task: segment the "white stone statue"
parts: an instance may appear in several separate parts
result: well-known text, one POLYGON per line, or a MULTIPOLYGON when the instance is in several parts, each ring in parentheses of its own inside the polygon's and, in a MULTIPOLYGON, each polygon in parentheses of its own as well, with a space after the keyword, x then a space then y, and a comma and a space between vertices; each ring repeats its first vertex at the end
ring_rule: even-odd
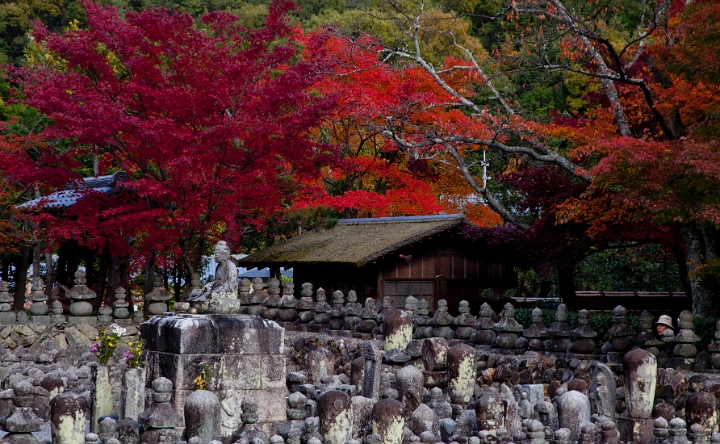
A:
POLYGON ((207 313, 235 313, 239 310, 238 291, 238 278, 237 267, 230 259, 230 251, 226 241, 218 241, 214 248, 214 258, 218 265, 216 269, 214 281, 207 284, 202 288, 192 292, 188 301, 195 305, 199 305, 199 311, 207 313))

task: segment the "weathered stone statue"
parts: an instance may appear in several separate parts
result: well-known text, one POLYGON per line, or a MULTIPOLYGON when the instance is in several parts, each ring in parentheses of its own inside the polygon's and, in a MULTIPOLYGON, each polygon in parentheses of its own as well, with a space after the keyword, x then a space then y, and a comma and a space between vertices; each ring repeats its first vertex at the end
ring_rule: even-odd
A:
POLYGON ((233 381, 229 380, 223 380, 220 385, 220 393, 221 397, 220 408, 221 406, 220 413, 221 418, 220 427, 220 436, 223 442, 230 442, 232 435, 239 426, 238 403, 235 394, 235 385, 233 381))
POLYGON ((237 313, 240 307, 238 296, 238 278, 237 267, 230 259, 230 250, 225 241, 220 241, 215 245, 214 252, 214 258, 219 264, 216 269, 214 281, 205 285, 202 289, 193 291, 188 301, 194 305, 199 304, 198 311, 207 313, 224 314, 237 313))
POLYGON ((601 423, 607 421, 615 421, 616 417, 615 413, 616 395, 616 386, 615 379, 611 370, 605 365, 598 362, 594 362, 591 367, 592 381, 588 388, 588 393, 594 422, 601 423))

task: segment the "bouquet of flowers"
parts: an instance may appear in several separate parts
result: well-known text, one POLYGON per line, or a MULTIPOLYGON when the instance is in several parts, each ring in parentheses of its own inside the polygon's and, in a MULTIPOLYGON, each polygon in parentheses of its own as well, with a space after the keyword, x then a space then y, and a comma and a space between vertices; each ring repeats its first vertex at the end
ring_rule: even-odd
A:
POLYGON ((130 350, 126 351, 123 355, 128 368, 137 368, 142 367, 145 363, 140 360, 142 352, 145 342, 142 338, 138 340, 129 342, 130 350))
POLYGON ((97 357, 98 364, 107 365, 115 350, 121 337, 126 334, 126 329, 116 324, 111 324, 109 328, 107 329, 100 330, 100 334, 98 337, 98 341, 91 346, 91 350, 97 357))

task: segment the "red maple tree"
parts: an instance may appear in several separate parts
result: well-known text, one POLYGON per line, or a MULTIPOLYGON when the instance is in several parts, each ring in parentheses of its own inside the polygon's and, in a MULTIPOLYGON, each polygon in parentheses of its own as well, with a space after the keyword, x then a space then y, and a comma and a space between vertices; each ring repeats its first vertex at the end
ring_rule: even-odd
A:
POLYGON ((35 185, 47 191, 80 179, 82 169, 97 155, 100 174, 123 170, 131 179, 123 185, 127 191, 110 196, 91 192, 61 215, 46 213, 36 216, 52 240, 72 238, 99 249, 108 243, 115 253, 163 251, 178 254, 188 275, 197 269, 208 242, 220 237, 236 243, 247 226, 263 226, 266 216, 279 208, 299 186, 295 178, 314 174, 316 163, 331 153, 327 146, 315 142, 308 131, 332 107, 333 97, 314 94, 309 90, 326 72, 327 61, 322 55, 323 36, 303 37, 299 28, 290 26, 286 16, 293 3, 282 0, 274 2, 262 28, 249 30, 239 26, 234 15, 215 12, 204 15, 200 24, 187 15, 157 8, 120 16, 117 10, 86 1, 87 29, 55 34, 38 25, 32 36, 47 52, 49 62, 13 72, 24 102, 49 116, 52 122, 41 134, 45 143, 30 151, 19 138, 4 138, 0 163, 9 180, 35 185))

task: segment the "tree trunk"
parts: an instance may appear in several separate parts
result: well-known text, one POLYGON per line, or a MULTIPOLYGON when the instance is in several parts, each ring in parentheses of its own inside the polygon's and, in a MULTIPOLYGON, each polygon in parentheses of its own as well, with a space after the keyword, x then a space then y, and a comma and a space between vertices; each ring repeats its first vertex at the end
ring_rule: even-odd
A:
POLYGON ((559 285, 559 293, 562 300, 567 306, 569 310, 574 311, 578 309, 575 290, 574 271, 574 264, 559 265, 557 269, 559 285))
POLYGON ((684 250, 681 245, 676 244, 673 248, 673 252, 675 256, 678 268, 678 273, 681 284, 684 292, 687 298, 692 299, 692 291, 690 283, 688 279, 687 257, 684 250))
MULTIPOLYGON (((154 289, 155 271, 156 257, 156 253, 153 249, 146 263, 144 268, 145 280, 143 287, 143 301, 145 295, 149 294, 154 289)), ((143 311, 145 316, 149 316, 149 304, 144 302, 143 307, 143 311)))
POLYGON ((110 255, 107 247, 104 247, 100 256, 97 279, 95 287, 96 287, 96 292, 101 303, 104 298, 109 299, 110 294, 106 295, 106 291, 108 283, 108 274, 110 267, 110 255))
POLYGON ((23 310, 26 298, 27 273, 29 266, 31 252, 29 246, 23 246, 21 252, 16 263, 14 279, 15 282, 13 310, 18 311, 23 310))
POLYGON ((703 268, 708 259, 715 259, 715 246, 716 236, 713 229, 707 228, 700 228, 695 224, 687 224, 680 229, 685 240, 687 255, 687 273, 692 295, 692 310, 695 315, 706 318, 713 318, 720 314, 720 310, 717 306, 718 298, 718 290, 713 287, 709 277, 704 275, 703 268))
POLYGON ((146 295, 152 291, 154 287, 154 283, 155 275, 154 271, 156 260, 156 253, 153 249, 146 263, 144 268, 145 280, 143 287, 143 295, 146 295))
POLYGON ((45 253, 46 274, 45 283, 46 289, 46 293, 49 297, 51 295, 54 279, 53 281, 52 251, 45 253))
POLYGON ((121 284, 121 279, 120 260, 119 256, 115 254, 110 254, 110 265, 108 277, 108 305, 113 306, 115 299, 115 291, 121 284))

